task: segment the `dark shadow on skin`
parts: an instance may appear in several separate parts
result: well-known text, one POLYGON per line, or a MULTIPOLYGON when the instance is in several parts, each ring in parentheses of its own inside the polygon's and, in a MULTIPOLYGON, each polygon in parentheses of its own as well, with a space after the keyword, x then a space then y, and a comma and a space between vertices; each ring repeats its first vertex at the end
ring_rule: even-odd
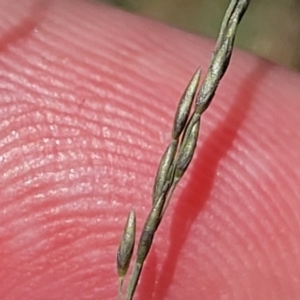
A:
POLYGON ((0 37, 0 53, 5 52, 10 45, 15 43, 21 39, 25 38, 30 35, 33 31, 41 22, 44 17, 48 7, 49 2, 45 0, 41 0, 34 3, 29 11, 27 16, 19 21, 17 25, 14 26, 7 31, 2 35, 0 37))
MULTIPOLYGON (((226 155, 237 135, 238 130, 245 119, 252 102, 256 90, 263 77, 269 72, 272 67, 268 62, 263 63, 261 61, 258 66, 246 77, 237 89, 236 95, 233 105, 223 121, 218 124, 216 129, 211 134, 198 151, 196 161, 192 162, 191 175, 192 180, 187 184, 180 196, 178 202, 175 207, 170 230, 170 244, 166 255, 166 259, 163 264, 154 290, 151 296, 145 285, 141 284, 140 291, 142 295, 149 295, 146 299, 150 299, 161 300, 166 299, 167 292, 171 283, 176 270, 176 265, 182 248, 183 248, 191 227, 210 195, 219 161, 226 155), (197 197, 193 191, 199 189, 199 184, 201 184, 202 188, 197 197), (223 146, 217 147, 216 146, 221 141, 223 146), (211 155, 211 149, 214 149, 214 156, 211 155), (210 157, 210 161, 207 161, 206 157, 210 157)), ((201 139, 201 128, 199 138, 201 139)), ((147 261, 146 266, 150 263, 147 261)))

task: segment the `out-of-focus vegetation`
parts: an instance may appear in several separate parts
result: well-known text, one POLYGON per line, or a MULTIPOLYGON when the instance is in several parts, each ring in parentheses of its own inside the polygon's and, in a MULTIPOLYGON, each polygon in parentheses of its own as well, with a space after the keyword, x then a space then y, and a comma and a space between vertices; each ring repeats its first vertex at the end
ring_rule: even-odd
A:
MULTIPOLYGON (((253 0, 246 15, 241 24, 237 40, 237 45, 261 56, 293 69, 300 71, 300 0, 253 0)), ((158 19, 177 27, 196 33, 216 38, 220 23, 229 1, 224 0, 96 0, 103 2, 140 14, 158 19)))

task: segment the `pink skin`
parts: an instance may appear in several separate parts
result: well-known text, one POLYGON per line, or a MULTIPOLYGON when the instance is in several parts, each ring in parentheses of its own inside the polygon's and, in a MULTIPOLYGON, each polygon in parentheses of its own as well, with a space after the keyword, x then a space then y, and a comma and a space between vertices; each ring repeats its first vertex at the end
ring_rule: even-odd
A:
MULTIPOLYGON (((0 157, 2 177, 0 183, 0 300, 117 299, 117 278, 115 268, 116 249, 129 210, 133 207, 137 214, 138 234, 150 208, 153 181, 159 160, 170 138, 172 120, 179 97, 196 68, 200 65, 206 70, 214 43, 149 20, 99 5, 80 2, 47 1, 43 2, 0 0, 0 157)), ((235 49, 230 66, 211 106, 202 119, 199 141, 194 160, 179 186, 156 236, 153 248, 148 258, 135 299, 300 299, 300 132, 299 128, 300 94, 300 76, 235 49)))

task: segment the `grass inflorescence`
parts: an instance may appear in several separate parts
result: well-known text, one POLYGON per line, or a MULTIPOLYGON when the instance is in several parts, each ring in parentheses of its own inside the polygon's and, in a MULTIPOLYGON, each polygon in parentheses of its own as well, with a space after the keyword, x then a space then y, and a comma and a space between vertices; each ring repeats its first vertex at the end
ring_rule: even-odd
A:
MULTIPOLYGON (((237 27, 249 4, 250 0, 232 0, 229 5, 224 17, 214 52, 206 75, 200 88, 199 87, 201 70, 198 68, 190 81, 181 98, 175 115, 171 137, 171 141, 167 147, 161 159, 156 176, 153 190, 152 207, 145 222, 137 248, 136 258, 134 263, 133 270, 126 292, 125 299, 130 300, 133 298, 143 267, 143 265, 150 250, 156 232, 169 204, 173 192, 176 186, 184 174, 192 159, 196 148, 200 126, 201 117, 204 112, 209 106, 214 96, 219 83, 226 71, 231 57, 237 27)), ((122 290, 123 280, 126 275, 132 256, 135 240, 135 234, 136 220, 134 212, 132 210, 128 217, 118 250, 117 257, 117 267, 119 279, 119 298, 122 299, 122 290)))

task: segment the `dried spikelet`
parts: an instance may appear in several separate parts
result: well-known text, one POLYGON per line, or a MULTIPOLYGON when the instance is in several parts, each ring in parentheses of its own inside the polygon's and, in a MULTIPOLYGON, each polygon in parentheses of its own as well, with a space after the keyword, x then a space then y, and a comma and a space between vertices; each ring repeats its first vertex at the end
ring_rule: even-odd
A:
POLYGON ((135 242, 136 224, 136 219, 135 214, 133 210, 131 210, 128 216, 126 224, 124 228, 124 231, 122 236, 117 253, 117 270, 119 278, 119 292, 120 298, 122 293, 122 288, 124 277, 126 276, 128 269, 132 256, 135 242))

